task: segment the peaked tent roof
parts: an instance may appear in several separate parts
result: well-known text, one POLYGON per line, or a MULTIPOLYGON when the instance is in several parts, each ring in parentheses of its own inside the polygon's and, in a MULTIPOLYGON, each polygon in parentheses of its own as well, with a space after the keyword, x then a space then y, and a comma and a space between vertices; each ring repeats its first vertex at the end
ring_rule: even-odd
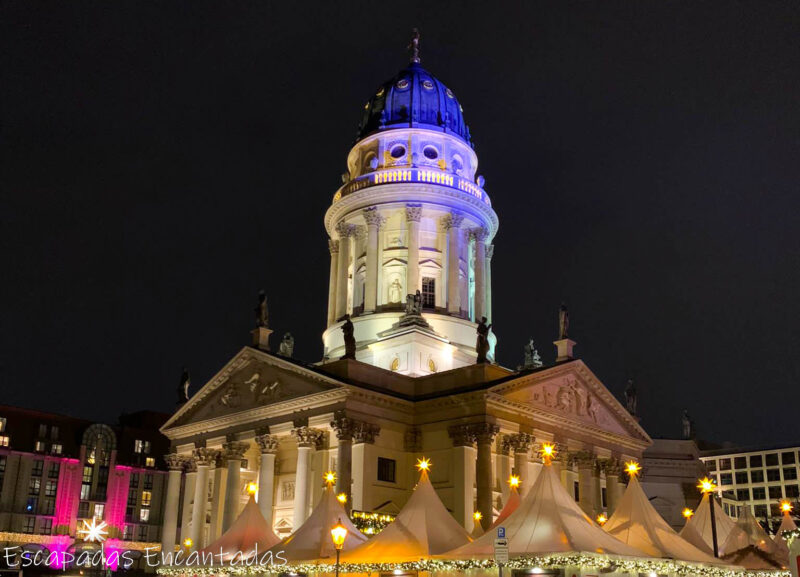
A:
POLYGON ((398 563, 414 561, 451 550, 472 540, 466 531, 447 510, 440 500, 428 477, 427 472, 423 470, 419 482, 407 503, 401 510, 394 521, 383 529, 379 534, 360 546, 342 554, 341 561, 350 563, 369 562, 398 563))
POLYGON ((788 559, 782 559, 778 547, 760 525, 752 514, 750 507, 745 505, 736 524, 738 531, 732 531, 720 549, 723 560, 732 560, 748 569, 761 569, 770 564, 776 567, 786 566, 788 559))
POLYGON ((248 502, 240 514, 225 533, 221 535, 218 539, 206 547, 201 551, 218 554, 221 549, 223 553, 222 561, 230 561, 236 553, 241 552, 245 558, 254 553, 260 556, 282 540, 275 534, 261 513, 253 495, 251 495, 248 502))
POLYGON ((519 493, 516 487, 511 487, 508 499, 498 516, 490 527, 490 530, 496 528, 517 509, 521 501, 519 493))
POLYGON ((643 551, 653 557, 662 557, 694 562, 717 563, 717 559, 693 545, 678 535, 656 511, 643 491, 637 478, 633 476, 614 513, 603 527, 606 532, 620 540, 643 551))
POLYGON ((790 514, 788 512, 783 514, 783 517, 780 525, 773 539, 776 545, 778 551, 782 558, 786 559, 788 562, 789 554, 788 542, 782 537, 783 531, 792 531, 798 529, 790 514))
MULTIPOLYGON (((702 499, 694 514, 680 532, 680 536, 695 546, 707 552, 713 551, 713 544, 708 493, 702 499)), ((739 531, 734 520, 726 514, 718 503, 714 500, 718 550, 722 551, 721 545, 726 542, 731 533, 739 531)))
POLYGON ((366 541, 367 537, 360 532, 352 523, 347 513, 336 497, 332 486, 328 484, 318 504, 303 524, 282 543, 273 547, 273 552, 283 551, 283 556, 289 561, 302 561, 335 557, 335 551, 332 541, 330 531, 337 522, 341 522, 349 531, 343 547, 344 550, 352 549, 366 541))
MULTIPOLYGON (((517 508, 504 522, 511 556, 565 552, 591 552, 643 557, 645 553, 620 541, 603 531, 584 513, 562 485, 552 466, 545 465, 534 483, 517 508)), ((457 559, 488 558, 493 556, 495 532, 490 531, 480 538, 440 557, 457 559)))

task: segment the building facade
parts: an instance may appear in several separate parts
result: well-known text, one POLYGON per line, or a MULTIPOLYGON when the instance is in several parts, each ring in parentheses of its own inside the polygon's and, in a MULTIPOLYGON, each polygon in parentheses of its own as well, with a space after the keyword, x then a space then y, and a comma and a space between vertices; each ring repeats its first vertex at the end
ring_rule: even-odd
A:
POLYGON ((739 517, 739 507, 744 506, 750 507, 753 515, 769 529, 774 530, 780 525, 782 514, 780 510, 780 502, 785 499, 795 504, 794 510, 798 512, 798 501, 800 497, 800 482, 797 477, 800 472, 800 446, 742 448, 726 448, 702 452, 700 458, 715 481, 726 513, 735 518, 739 517))
POLYGON ((473 512, 481 511, 485 529, 510 495, 507 480, 513 471, 522 478, 522 491, 531 486, 541 466, 535 452, 541 442, 557 443, 561 480, 589 515, 612 511, 624 488, 620 464, 628 459, 639 459, 652 441, 640 425, 581 360, 574 358, 563 311, 555 365, 514 371, 491 363, 494 338, 481 318, 491 319, 491 259, 498 220, 477 170, 478 160, 460 107, 454 93, 422 67, 416 54, 409 65, 378 88, 366 104, 357 142, 347 157, 348 171, 324 218, 330 250, 327 327, 323 334, 324 360, 309 364, 271 351, 265 315, 259 315, 252 345, 243 348, 191 397, 161 429, 171 442, 162 544, 169 551, 188 537, 195 548, 210 542, 228 528, 246 502, 245 484, 256 480, 260 510, 280 535, 286 535, 303 522, 321 495, 325 470, 337 472, 337 489, 354 511, 396 513, 410 496, 415 480, 413 463, 423 455, 433 460, 431 479, 442 501, 466 530, 473 530, 473 512), (483 350, 488 362, 479 362, 478 349, 483 350))
POLYGON ((162 457, 167 446, 166 440, 157 430, 167 417, 163 414, 144 412, 121 416, 119 424, 113 426, 65 416, 0 405, 0 546, 31 550, 66 551, 81 547, 80 531, 84 521, 106 522, 110 547, 138 551, 159 541, 162 518, 166 474, 162 457))

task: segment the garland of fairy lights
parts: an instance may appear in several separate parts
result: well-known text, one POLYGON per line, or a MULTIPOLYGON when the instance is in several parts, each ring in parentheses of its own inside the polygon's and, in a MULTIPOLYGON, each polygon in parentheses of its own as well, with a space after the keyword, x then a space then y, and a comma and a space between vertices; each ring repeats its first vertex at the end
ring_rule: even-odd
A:
POLYGON ((781 535, 784 539, 790 543, 796 539, 800 539, 800 529, 795 529, 793 530, 787 530, 782 532, 781 535))
MULTIPOLYGON (((790 577, 790 571, 747 571, 709 565, 672 560, 620 558, 586 553, 571 553, 534 556, 522 556, 511 559, 504 566, 510 569, 579 567, 599 569, 605 572, 670 574, 685 577, 790 577)), ((291 563, 283 566, 271 565, 243 565, 195 567, 162 567, 157 570, 158 574, 169 576, 190 574, 198 576, 225 574, 249 576, 253 575, 299 573, 334 573, 335 565, 328 563, 291 563)), ((339 573, 354 573, 428 571, 463 571, 473 569, 489 569, 497 566, 493 559, 448 560, 424 559, 416 562, 394 563, 342 563, 339 567, 339 573)))

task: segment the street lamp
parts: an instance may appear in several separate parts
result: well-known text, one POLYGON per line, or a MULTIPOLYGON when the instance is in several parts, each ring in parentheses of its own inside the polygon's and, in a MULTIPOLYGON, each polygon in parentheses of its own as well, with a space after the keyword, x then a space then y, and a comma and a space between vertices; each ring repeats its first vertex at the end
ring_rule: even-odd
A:
POLYGON ((342 523, 341 518, 339 518, 338 522, 331 530, 331 536, 336 552, 336 558, 335 573, 336 577, 339 577, 340 554, 349 531, 347 529, 342 523))
POLYGON ((697 486, 703 494, 707 494, 709 499, 710 517, 712 533, 713 552, 715 557, 719 557, 717 538, 717 532, 715 514, 715 505, 713 493, 716 488, 714 481, 707 477, 702 478, 697 486))

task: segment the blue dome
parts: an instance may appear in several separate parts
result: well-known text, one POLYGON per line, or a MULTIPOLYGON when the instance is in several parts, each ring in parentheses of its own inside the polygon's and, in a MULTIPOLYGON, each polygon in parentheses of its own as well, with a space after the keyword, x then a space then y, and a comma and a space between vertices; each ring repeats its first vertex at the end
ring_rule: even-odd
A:
POLYGON ((381 86, 371 98, 366 105, 358 131, 357 140, 380 131, 406 127, 419 127, 443 132, 457 136, 472 146, 468 127, 465 122, 462 109, 453 92, 427 71, 417 62, 412 62, 409 66, 381 86))

